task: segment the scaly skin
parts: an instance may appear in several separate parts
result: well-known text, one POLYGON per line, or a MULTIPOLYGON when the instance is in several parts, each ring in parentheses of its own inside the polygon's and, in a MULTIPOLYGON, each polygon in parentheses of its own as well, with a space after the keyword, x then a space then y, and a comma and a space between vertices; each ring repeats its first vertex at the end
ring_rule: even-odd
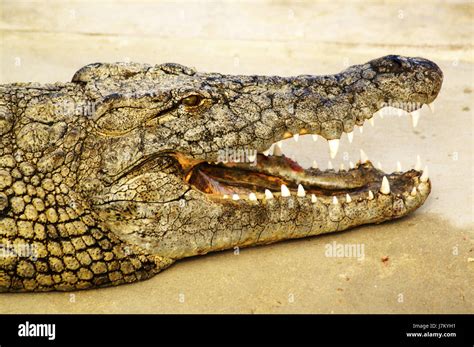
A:
MULTIPOLYGON (((385 174, 366 162, 345 173, 336 174, 330 171, 305 170, 307 178, 316 182, 312 189, 317 201, 308 194, 303 197, 296 196, 294 182, 290 181, 291 197, 285 197, 275 192, 272 199, 263 197, 263 190, 257 192, 258 201, 225 199, 219 194, 206 194, 188 182, 186 175, 203 162, 216 162, 220 150, 228 148, 250 148, 262 152, 289 133, 305 133, 318 134, 327 139, 337 139, 369 118, 387 102, 404 104, 414 102, 420 106, 433 102, 442 84, 442 72, 435 64, 425 59, 387 56, 330 76, 267 77, 263 76, 234 76, 198 72, 174 63, 153 66, 138 64, 91 64, 78 71, 71 82, 46 85, 19 83, 0 86, 0 235, 3 251, 0 255, 0 291, 26 291, 75 290, 128 283, 148 278, 181 258, 223 249, 260 244, 342 230, 369 223, 378 223, 403 216, 420 207, 430 192, 430 182, 422 177, 419 171, 385 174), (27 256, 5 252, 27 245, 31 251, 27 256), (391 189, 389 193, 379 191, 383 175, 388 177, 391 189), (345 200, 348 191, 352 201, 345 200)), ((268 166, 283 170, 287 164, 276 164, 270 156, 268 166)))

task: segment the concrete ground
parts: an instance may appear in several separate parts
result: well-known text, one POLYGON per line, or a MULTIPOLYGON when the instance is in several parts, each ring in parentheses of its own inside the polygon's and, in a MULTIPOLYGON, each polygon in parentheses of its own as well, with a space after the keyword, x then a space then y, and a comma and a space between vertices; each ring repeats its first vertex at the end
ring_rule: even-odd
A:
MULTIPOLYGON (((70 293, 0 294, 0 313, 284 313, 474 313, 473 173, 473 64, 474 4, 468 1, 445 2, 371 1, 366 3, 341 1, 297 2, 220 3, 127 1, 61 2, 4 1, 0 3, 0 83, 19 81, 68 81, 80 66, 94 62, 134 61, 150 63, 175 62, 193 66, 202 71, 216 71, 225 73, 290 75, 336 73, 348 66, 388 54, 426 57, 438 63, 446 76, 432 116, 424 107, 418 128, 413 130, 407 117, 386 116, 375 120, 375 127, 366 126, 363 134, 355 133, 354 143, 349 147, 344 136, 335 165, 357 160, 359 148, 363 148, 374 162, 380 161, 386 170, 394 170, 397 159, 405 169, 414 165, 417 153, 429 167, 433 190, 425 205, 409 217, 389 223, 361 227, 345 232, 241 250, 237 256, 232 250, 180 261, 164 272, 145 282, 111 288, 70 293), (335 243, 344 245, 355 244, 364 247, 364 257, 326 257, 326 245, 335 243)), ((320 141, 315 144, 303 136, 298 152, 298 161, 307 165, 315 158, 325 167, 328 157, 326 144, 320 141)), ((284 147, 287 155, 296 154, 296 146, 292 142, 284 147)))

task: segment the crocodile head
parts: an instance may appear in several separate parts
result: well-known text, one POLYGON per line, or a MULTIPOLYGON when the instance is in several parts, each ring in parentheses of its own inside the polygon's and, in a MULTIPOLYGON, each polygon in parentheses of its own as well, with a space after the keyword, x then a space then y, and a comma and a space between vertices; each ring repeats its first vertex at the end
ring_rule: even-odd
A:
POLYGON ((383 106, 390 105, 415 113, 425 104, 430 104, 436 97, 442 84, 442 73, 436 64, 426 59, 386 56, 330 76, 300 76, 294 77, 236 76, 199 72, 173 63, 153 67, 133 64, 98 64, 87 66, 76 73, 73 82, 83 84, 89 99, 98 100, 92 119, 93 127, 85 141, 83 160, 87 169, 79 170, 81 190, 89 199, 103 224, 129 241, 170 257, 177 258, 237 246, 271 242, 283 239, 340 230, 367 223, 376 223, 403 216, 420 206, 430 192, 430 184, 419 168, 405 172, 385 173, 377 169, 364 157, 347 171, 305 169, 281 153, 278 142, 293 135, 319 135, 328 141, 332 157, 337 151, 339 138, 346 132, 350 138, 355 125, 360 126, 383 106))
POLYGON ((326 138, 333 158, 343 132, 351 139, 354 126, 360 126, 384 106, 393 106, 413 113, 415 121, 419 108, 434 101, 441 87, 443 75, 437 65, 425 59, 388 56, 348 68, 336 75, 286 77, 236 76, 199 72, 177 64, 148 65, 129 63, 87 65, 78 71, 71 82, 51 84, 18 83, 0 86, 0 247, 25 243, 36 247, 38 260, 0 256, 0 290, 68 290, 124 283, 147 278, 180 258, 222 249, 260 244, 342 230, 368 223, 377 223, 404 216, 422 205, 431 190, 426 170, 387 173, 375 168, 365 156, 347 171, 306 169, 282 154, 279 141, 294 136, 306 135, 326 138))

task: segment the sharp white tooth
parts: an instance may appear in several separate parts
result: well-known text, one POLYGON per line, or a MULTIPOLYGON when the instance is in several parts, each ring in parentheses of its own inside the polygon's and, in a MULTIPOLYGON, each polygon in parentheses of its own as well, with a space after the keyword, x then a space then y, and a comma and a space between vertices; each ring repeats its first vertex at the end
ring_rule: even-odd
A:
POLYGON ((232 200, 239 200, 240 198, 238 194, 233 194, 232 196, 232 200))
POLYGON ((352 131, 348 133, 347 134, 347 135, 349 143, 352 143, 353 141, 353 131, 352 131))
POLYGON ((362 134, 363 132, 363 126, 362 124, 359 128, 360 133, 362 134))
POLYGON ((336 196, 333 196, 333 198, 332 203, 336 205, 336 204, 340 203, 339 202, 336 196))
POLYGON ((361 149, 360 150, 360 161, 361 163, 365 163, 369 160, 368 157, 365 152, 361 149))
POLYGON ((311 201, 312 203, 316 203, 317 201, 317 196, 316 198, 315 194, 311 194, 311 201))
POLYGON ((316 160, 313 160, 312 167, 313 169, 317 169, 318 168, 318 164, 317 164, 316 160))
POLYGON ((275 145, 273 149, 273 156, 282 156, 283 154, 283 153, 280 146, 276 145, 275 145))
POLYGON ((230 197, 226 194, 224 194, 223 197, 223 199, 227 199, 230 197))
POLYGON ((429 177, 428 174, 428 168, 426 165, 420 178, 421 183, 422 182, 427 182, 429 177))
POLYGON ((417 155, 417 159, 416 163, 415 168, 416 171, 420 171, 422 166, 420 157, 421 156, 417 155))
POLYGON ((348 203, 352 202, 352 200, 349 194, 346 194, 346 203, 348 203))
POLYGON ((265 189, 265 196, 267 200, 272 199, 273 199, 273 195, 271 191, 267 189, 265 189))
POLYGON ((390 194, 390 186, 387 178, 384 176, 382 180, 382 182, 380 190, 381 193, 386 195, 389 194, 390 194))
POLYGON ((380 170, 382 170, 382 165, 379 161, 377 164, 377 165, 380 170))
POLYGON ((282 141, 279 141, 275 144, 281 149, 282 149, 283 143, 282 141))
POLYGON ((345 171, 345 167, 343 163, 341 163, 340 166, 340 171, 345 171))
POLYGON ((433 102, 429 104, 427 104, 427 105, 431 112, 432 113, 434 113, 434 103, 433 102))
POLYGON ((397 170, 396 168, 397 172, 402 172, 402 169, 400 161, 397 161, 397 165, 396 163, 397 167, 397 170))
POLYGON ((270 149, 267 150, 262 153, 266 156, 268 156, 270 152, 270 149))
POLYGON ((371 125, 373 128, 375 124, 374 121, 374 117, 373 117, 368 120, 370 125, 371 125))
POLYGON ((256 157, 257 155, 255 154, 249 154, 248 156, 248 160, 253 163, 254 161, 255 163, 256 157))
POLYGON ((253 201, 257 201, 257 199, 256 194, 252 192, 252 193, 249 194, 249 200, 253 201))
POLYGON ((329 149, 330 153, 330 156, 333 160, 337 154, 339 146, 339 139, 335 139, 331 140, 328 140, 329 149))
POLYGON ((368 198, 370 200, 374 199, 374 195, 372 191, 370 190, 369 189, 368 198))
POLYGON ((295 134, 293 137, 294 141, 297 142, 298 142, 299 138, 299 134, 295 134))
POLYGON ((333 168, 332 162, 330 160, 328 163, 328 168, 327 166, 328 170, 332 170, 333 168))
POLYGON ((300 197, 305 197, 306 193, 303 186, 300 184, 298 185, 297 196, 300 197))
POLYGON ((416 110, 412 112, 411 111, 412 124, 413 128, 417 128, 416 127, 419 121, 421 115, 420 110, 416 110))
POLYGON ((290 195, 291 195, 289 190, 286 185, 282 184, 281 187, 281 196, 284 197, 290 197, 290 195))
POLYGON ((316 142, 318 139, 318 135, 314 134, 312 136, 313 141, 316 142))
POLYGON ((416 196, 417 192, 417 191, 416 187, 413 187, 412 191, 410 193, 411 196, 416 196))
POLYGON ((350 161, 349 164, 350 169, 354 169, 355 167, 352 161, 350 161))

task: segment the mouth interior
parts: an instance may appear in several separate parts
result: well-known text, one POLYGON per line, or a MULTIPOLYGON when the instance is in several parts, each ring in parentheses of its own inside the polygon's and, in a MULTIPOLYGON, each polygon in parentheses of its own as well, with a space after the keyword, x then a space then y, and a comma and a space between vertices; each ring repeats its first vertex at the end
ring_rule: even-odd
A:
POLYGON ((290 192, 297 194, 299 184, 303 186, 306 194, 314 194, 318 196, 339 196, 365 194, 369 191, 378 192, 384 175, 389 179, 391 192, 398 194, 410 191, 415 185, 415 179, 421 175, 420 171, 413 170, 388 174, 374 167, 370 161, 362 163, 358 162, 353 169, 336 171, 334 170, 304 169, 296 162, 284 156, 268 156, 259 153, 253 163, 238 163, 232 162, 215 164, 203 162, 193 166, 188 172, 185 179, 193 187, 204 193, 226 198, 235 194, 246 197, 253 192, 259 198, 264 196, 265 190, 269 190, 275 195, 280 195, 282 185, 286 186, 290 192))
MULTIPOLYGON (((304 169, 295 161, 285 156, 279 148, 280 142, 272 144, 273 154, 269 150, 252 156, 244 155, 242 162, 211 163, 192 159, 178 153, 176 157, 185 172, 185 181, 192 187, 206 194, 225 199, 231 197, 235 200, 244 197, 260 199, 268 195, 287 196, 292 195, 305 196, 312 193, 317 197, 333 197, 345 196, 347 201, 370 196, 376 193, 401 195, 406 194, 416 194, 416 188, 420 182, 428 180, 427 173, 423 175, 419 157, 414 170, 403 172, 399 169, 389 174, 375 168, 361 150, 361 160, 347 170, 343 169, 336 171, 331 168, 324 170, 316 168, 304 169)), ((299 135, 312 135, 315 141, 315 135, 309 134, 308 130, 302 129, 295 135, 288 132, 284 134, 283 138, 294 137, 297 142, 299 135)), ((415 127, 419 117, 419 109, 411 113, 413 127, 415 127)), ((330 140, 329 147, 332 153, 335 140, 330 140)), ((337 139, 336 144, 335 155, 339 143, 337 139)), ((375 114, 367 120, 371 122, 375 114)), ((352 132, 348 136, 351 142, 352 132)))

